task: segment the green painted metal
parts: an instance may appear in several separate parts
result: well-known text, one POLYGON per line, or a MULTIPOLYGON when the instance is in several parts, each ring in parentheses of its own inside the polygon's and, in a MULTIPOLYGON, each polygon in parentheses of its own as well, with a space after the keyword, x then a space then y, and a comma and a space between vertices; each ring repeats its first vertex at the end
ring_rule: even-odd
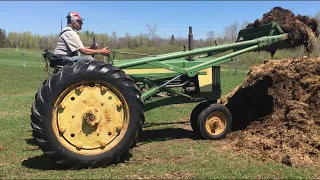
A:
POLYGON ((180 73, 185 73, 185 70, 183 68, 179 68, 179 67, 163 63, 155 61, 156 62, 151 62, 148 64, 154 65, 154 66, 166 69, 180 73))
MULTIPOLYGON (((172 58, 176 57, 177 56, 184 56, 191 55, 189 54, 185 54, 188 52, 184 52, 181 54, 176 53, 172 55, 157 57, 155 57, 138 61, 138 60, 131 62, 130 62, 123 64, 118 64, 118 68, 123 68, 129 65, 134 67, 134 64, 141 63, 141 62, 148 63, 154 66, 163 68, 177 72, 186 74, 191 77, 194 77, 200 71, 209 67, 215 66, 229 61, 231 60, 230 58, 250 51, 255 50, 262 47, 270 45, 274 43, 282 41, 286 39, 287 39, 287 34, 280 34, 282 35, 277 35, 273 36, 263 37, 256 39, 243 42, 234 43, 225 45, 221 45, 222 47, 227 48, 232 48, 241 46, 246 48, 237 51, 221 57, 202 63, 199 64, 189 68, 185 68, 183 69, 176 66, 171 65, 163 63, 156 61, 167 60, 166 58, 173 56, 172 58), (254 46, 250 46, 248 47, 246 46, 251 44, 254 46)), ((216 48, 216 50, 220 46, 213 46, 215 47, 211 47, 195 49, 189 52, 192 56, 196 54, 196 52, 201 53, 208 52, 203 50, 205 49, 211 51, 212 51, 212 48, 216 48)))
POLYGON ((142 94, 141 97, 142 100, 145 100, 150 97, 154 95, 158 92, 160 88, 157 86, 155 87, 154 87, 142 94))
POLYGON ((254 45, 254 46, 249 47, 242 50, 237 51, 226 55, 215 59, 201 64, 195 66, 190 68, 186 69, 188 76, 192 77, 196 75, 198 71, 205 69, 209 67, 216 66, 227 62, 230 61, 230 57, 236 56, 258 48, 260 47, 258 45, 254 45))
POLYGON ((254 39, 266 36, 272 36, 284 34, 284 33, 280 26, 276 23, 275 22, 271 22, 271 23, 266 24, 258 26, 259 27, 253 27, 240 30, 238 35, 237 42, 241 41, 245 41, 254 39))
MULTIPOLYGON (((232 57, 248 52, 258 50, 277 43, 282 42, 288 38, 288 34, 284 34, 280 26, 277 23, 273 22, 268 24, 253 28, 248 28, 240 31, 238 40, 236 42, 222 45, 199 48, 187 51, 176 52, 154 56, 155 57, 146 57, 132 60, 114 61, 114 65, 122 69, 140 69, 151 68, 149 69, 163 68, 172 71, 172 73, 157 73, 139 74, 131 75, 131 77, 139 82, 150 85, 151 88, 147 91, 142 93, 141 98, 145 100, 153 96, 160 91, 165 91, 173 93, 192 99, 194 97, 171 89, 166 87, 167 82, 161 85, 154 83, 152 79, 145 79, 142 77, 150 77, 160 75, 166 75, 174 77, 171 81, 184 75, 192 77, 199 75, 200 71, 210 67, 217 66, 230 61, 232 57), (216 54, 233 49, 233 52, 219 57, 208 56, 208 54, 216 54), (193 62, 182 58, 201 54, 207 54, 207 56, 195 57, 193 62)), ((213 88, 212 92, 203 92, 199 94, 214 100, 221 96, 221 88, 217 86, 218 87, 213 88)))
POLYGON ((192 97, 186 94, 175 91, 169 88, 163 87, 161 87, 151 81, 147 80, 137 77, 132 77, 133 79, 137 81, 142 82, 151 86, 153 87, 149 90, 143 93, 142 92, 141 99, 144 100, 145 100, 159 92, 160 90, 162 91, 169 92, 174 94, 178 94, 179 95, 187 98, 192 99, 192 97))
MULTIPOLYGON (((155 73, 139 74, 130 74, 130 76, 137 77, 142 77, 146 78, 149 77, 147 78, 158 77, 173 77, 178 75, 181 73, 173 72, 171 73, 155 73)), ((204 72, 198 72, 198 75, 205 75, 208 73, 204 72)))
POLYGON ((171 73, 155 73, 139 74, 130 74, 130 76, 135 77, 147 78, 148 76, 148 78, 157 77, 171 77, 179 75, 181 73, 173 72, 171 73))
MULTIPOLYGON (((194 61, 189 61, 184 58, 180 58, 176 59, 173 59, 162 61, 161 62, 169 65, 176 66, 180 68, 191 67, 200 63, 201 63, 200 61, 204 58, 199 58, 194 61)), ((149 69, 156 68, 155 66, 149 63, 145 63, 147 64, 143 64, 131 67, 125 68, 128 69, 149 69)), ((118 67, 118 66, 122 64, 136 62, 136 59, 129 59, 127 60, 116 60, 114 61, 114 65, 118 67)), ((213 58, 212 56, 211 58, 213 58)))
MULTIPOLYGON (((160 62, 169 66, 175 66, 179 68, 188 68, 202 63, 208 61, 215 59, 217 57, 209 56, 205 55, 205 56, 196 57, 195 56, 194 61, 189 61, 184 58, 181 58, 169 60, 162 61, 160 62)), ((154 69, 158 67, 157 65, 151 63, 154 63, 152 62, 150 63, 148 63, 131 67, 125 68, 126 69, 154 69)), ((130 60, 115 60, 113 65, 117 66, 117 67, 122 64, 130 62, 133 62, 137 61, 133 59, 130 60)), ((232 60, 231 58, 230 60, 232 60)))
MULTIPOLYGON (((154 57, 137 59, 135 61, 121 64, 116 64, 114 65, 120 68, 126 68, 135 66, 151 62, 157 61, 161 61, 178 58, 184 57, 186 56, 199 54, 217 50, 218 51, 224 49, 230 49, 234 47, 236 43, 232 43, 234 44, 229 44, 225 45, 208 47, 202 48, 198 48, 191 51, 189 51, 165 54, 163 55, 154 57)), ((253 45, 257 43, 256 39, 248 42, 240 42, 237 44, 238 46, 249 45, 253 45)))
MULTIPOLYGON (((204 53, 217 51, 235 48, 238 47, 244 47, 252 45, 258 45, 258 47, 262 47, 287 39, 287 34, 281 34, 283 35, 278 35, 259 38, 252 40, 251 40, 223 45, 207 47, 203 48, 199 48, 189 51, 172 53, 166 54, 159 56, 146 58, 136 59, 135 61, 121 64, 116 64, 114 65, 120 68, 126 68, 143 64, 151 62, 168 60, 171 59, 179 58, 191 55, 201 54, 204 53)), ((251 50, 247 50, 247 52, 249 51, 251 50)))

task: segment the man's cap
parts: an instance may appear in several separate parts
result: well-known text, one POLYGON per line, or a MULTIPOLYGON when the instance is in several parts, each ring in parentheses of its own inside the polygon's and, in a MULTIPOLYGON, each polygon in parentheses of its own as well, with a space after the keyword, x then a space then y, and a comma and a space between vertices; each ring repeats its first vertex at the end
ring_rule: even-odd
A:
POLYGON ((81 18, 81 17, 78 12, 70 12, 67 16, 66 18, 71 20, 72 21, 76 21, 78 20, 81 21, 85 19, 81 18))

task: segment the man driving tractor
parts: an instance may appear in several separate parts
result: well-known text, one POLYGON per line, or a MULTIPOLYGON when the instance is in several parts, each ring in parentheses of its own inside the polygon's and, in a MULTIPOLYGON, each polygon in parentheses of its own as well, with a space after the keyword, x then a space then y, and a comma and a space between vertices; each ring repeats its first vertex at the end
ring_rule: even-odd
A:
POLYGON ((78 32, 82 27, 83 21, 84 19, 80 16, 78 12, 70 12, 67 16, 67 25, 61 32, 54 51, 53 53, 56 55, 67 58, 68 60, 73 61, 89 60, 93 60, 94 59, 90 56, 80 56, 80 52, 83 55, 95 55, 97 54, 106 55, 110 54, 111 51, 106 47, 101 49, 97 49, 97 44, 93 44, 89 47, 85 47, 80 39, 78 32))

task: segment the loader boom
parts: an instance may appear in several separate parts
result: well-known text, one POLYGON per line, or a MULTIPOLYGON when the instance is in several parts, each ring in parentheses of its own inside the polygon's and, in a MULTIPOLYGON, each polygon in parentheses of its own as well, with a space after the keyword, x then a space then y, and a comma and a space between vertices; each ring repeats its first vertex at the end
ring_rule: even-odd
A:
MULTIPOLYGON (((272 23, 265 24, 255 28, 248 28, 239 31, 237 42, 214 46, 206 47, 189 50, 184 49, 183 51, 151 56, 130 60, 115 60, 113 65, 124 70, 125 72, 139 81, 143 80, 144 84, 149 84, 152 88, 142 94, 142 99, 145 100, 162 90, 168 92, 168 89, 164 83, 160 84, 148 82, 149 81, 144 78, 156 76, 162 77, 163 73, 157 73, 156 69, 162 69, 162 72, 166 71, 168 76, 171 72, 171 79, 184 76, 191 78, 212 73, 209 68, 214 72, 219 71, 217 67, 232 60, 232 58, 241 54, 265 48, 278 43, 281 43, 287 40, 288 34, 284 33, 279 25, 275 22, 270 22, 272 23), (223 52, 229 51, 232 50, 229 54, 225 54, 219 57, 217 55, 223 52), (138 74, 133 72, 139 72, 147 72, 138 74), (192 60, 190 60, 189 56, 193 56, 192 60), (203 55, 207 53, 207 56, 203 55), (200 55, 197 57, 194 55, 200 55)), ((212 93, 217 95, 208 97, 211 99, 219 98, 220 93, 212 93)), ((213 91, 214 87, 209 90, 209 91, 213 91)), ((185 97, 188 95, 183 93, 185 97)), ((117 53, 117 50, 112 52, 117 53)), ((220 89, 216 91, 220 92, 220 89)))

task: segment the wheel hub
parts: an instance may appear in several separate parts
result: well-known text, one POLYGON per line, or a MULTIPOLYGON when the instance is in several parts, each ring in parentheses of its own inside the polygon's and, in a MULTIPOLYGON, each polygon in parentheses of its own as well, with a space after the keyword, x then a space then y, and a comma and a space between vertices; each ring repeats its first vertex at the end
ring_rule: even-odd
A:
POLYGON ((93 108, 88 110, 87 111, 84 115, 84 119, 89 125, 93 126, 98 123, 100 122, 100 114, 98 109, 97 108, 93 108))
POLYGON ((226 117, 222 114, 224 113, 218 112, 214 112, 210 114, 210 115, 207 119, 206 124, 206 128, 208 132, 214 135, 218 135, 218 134, 222 133, 226 126, 226 117))
POLYGON ((219 128, 219 123, 220 119, 216 117, 214 117, 210 119, 211 123, 210 121, 210 126, 211 130, 215 131, 215 130, 219 128))

